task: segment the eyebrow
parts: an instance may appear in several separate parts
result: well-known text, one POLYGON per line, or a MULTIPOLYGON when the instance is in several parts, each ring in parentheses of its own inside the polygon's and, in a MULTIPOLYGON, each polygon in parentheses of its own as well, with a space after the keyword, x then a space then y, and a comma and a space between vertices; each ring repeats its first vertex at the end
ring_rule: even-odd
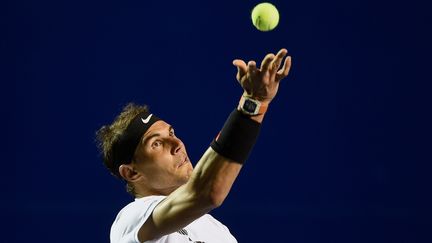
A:
MULTIPOLYGON (((156 137, 160 136, 160 133, 156 133, 149 135, 150 136, 144 138, 143 141, 143 143, 144 145, 154 137, 156 137)), ((168 129, 168 131, 174 130, 173 126, 170 125, 168 129)))

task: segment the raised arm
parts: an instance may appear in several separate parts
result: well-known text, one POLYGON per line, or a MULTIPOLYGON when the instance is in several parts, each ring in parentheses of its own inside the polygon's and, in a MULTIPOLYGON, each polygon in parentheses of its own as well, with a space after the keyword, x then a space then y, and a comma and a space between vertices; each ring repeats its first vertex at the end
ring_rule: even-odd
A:
MULTIPOLYGON (((178 230, 215 208, 220 206, 227 196, 234 182, 238 175, 244 161, 240 161, 233 158, 244 158, 244 155, 232 155, 233 152, 227 152, 225 156, 215 151, 216 145, 207 149, 207 150, 197 164, 189 181, 165 198, 154 210, 152 215, 140 229, 138 233, 138 237, 141 242, 160 237, 178 230)), ((232 62, 238 68, 237 79, 244 90, 243 99, 250 99, 259 101, 263 112, 255 115, 241 115, 245 119, 251 119, 247 122, 251 126, 258 126, 263 120, 266 109, 276 94, 278 89, 280 80, 287 76, 291 66, 291 59, 288 55, 280 71, 279 68, 287 53, 286 49, 281 49, 276 56, 273 54, 266 55, 259 70, 254 61, 249 61, 247 65, 243 60, 237 59, 232 62)), ((224 138, 229 140, 232 136, 226 133, 235 133, 236 126, 242 125, 241 122, 228 128, 226 123, 222 131, 224 138)), ((244 109, 239 106, 237 109, 243 113, 244 109)), ((243 146, 242 148, 253 148, 250 146, 243 146)))

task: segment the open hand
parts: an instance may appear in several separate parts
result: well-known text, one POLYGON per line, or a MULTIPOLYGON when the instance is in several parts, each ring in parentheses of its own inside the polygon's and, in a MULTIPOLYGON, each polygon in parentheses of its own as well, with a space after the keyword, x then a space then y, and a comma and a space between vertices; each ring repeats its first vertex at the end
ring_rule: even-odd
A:
POLYGON ((251 60, 246 64, 242 59, 236 59, 232 62, 238 69, 236 77, 245 92, 245 95, 269 104, 277 93, 280 81, 288 75, 291 65, 291 56, 286 56, 283 67, 279 70, 279 68, 283 60, 287 53, 287 50, 283 48, 278 52, 276 56, 272 53, 267 54, 263 60, 260 69, 257 68, 255 61, 251 60))

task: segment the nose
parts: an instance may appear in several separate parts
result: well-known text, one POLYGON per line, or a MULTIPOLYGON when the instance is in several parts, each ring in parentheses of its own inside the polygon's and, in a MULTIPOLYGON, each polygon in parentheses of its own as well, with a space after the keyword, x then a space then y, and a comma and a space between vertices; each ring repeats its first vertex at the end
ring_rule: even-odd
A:
POLYGON ((171 140, 172 147, 171 148, 171 152, 173 155, 179 153, 184 146, 183 142, 179 139, 175 137, 174 136, 171 140))

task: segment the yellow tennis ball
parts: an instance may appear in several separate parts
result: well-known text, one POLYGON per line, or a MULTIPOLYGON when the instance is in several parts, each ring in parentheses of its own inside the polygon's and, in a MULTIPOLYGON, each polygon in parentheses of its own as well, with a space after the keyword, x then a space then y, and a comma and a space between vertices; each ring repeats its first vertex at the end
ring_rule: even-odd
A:
POLYGON ((263 31, 270 31, 274 29, 278 24, 279 20, 279 13, 276 7, 270 3, 265 2, 257 5, 253 8, 251 17, 252 17, 253 24, 258 30, 263 31))

